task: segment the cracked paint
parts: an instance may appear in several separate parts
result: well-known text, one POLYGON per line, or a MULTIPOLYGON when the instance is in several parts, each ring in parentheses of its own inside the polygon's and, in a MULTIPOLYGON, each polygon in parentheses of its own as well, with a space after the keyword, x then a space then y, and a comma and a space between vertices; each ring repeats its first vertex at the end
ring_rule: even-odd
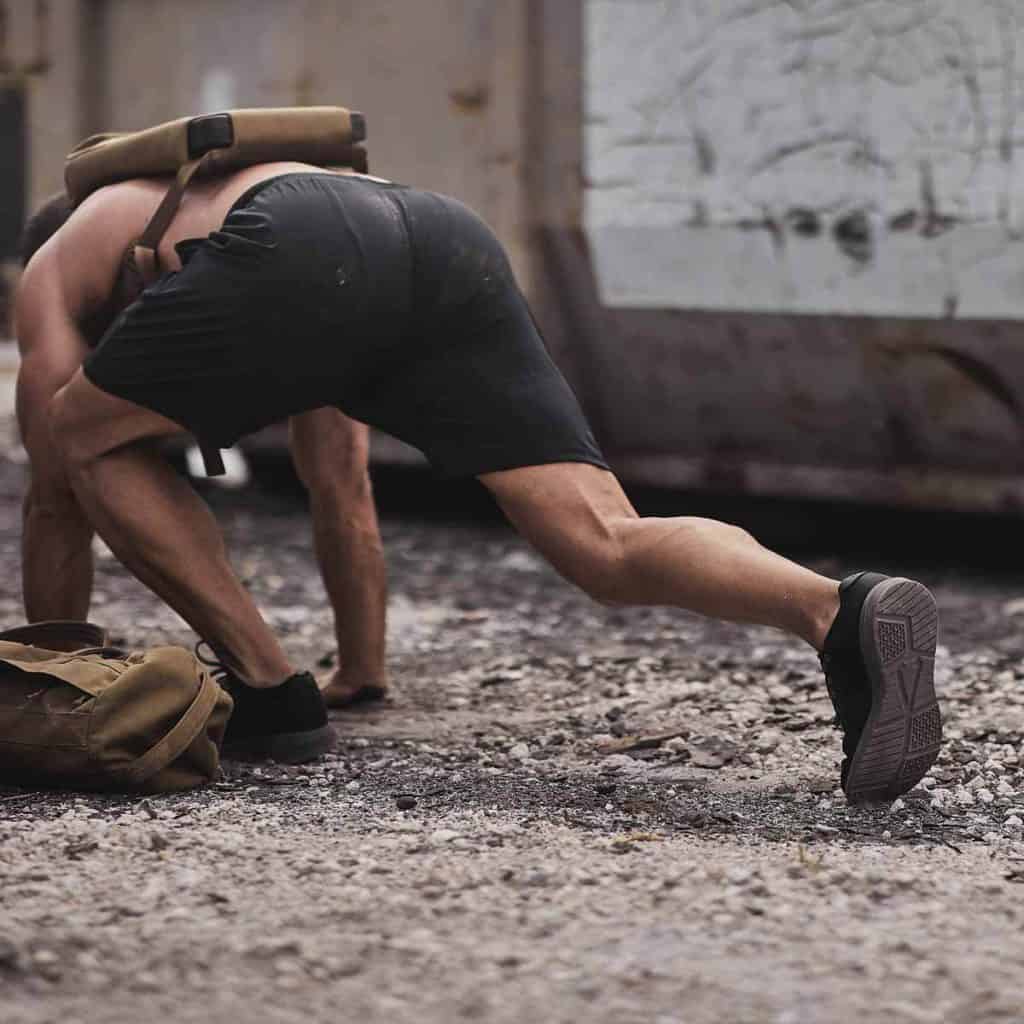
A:
POLYGON ((1021 40, 1024 22, 1012 0, 628 0, 586 0, 585 219, 604 300, 618 307, 711 308, 759 311, 1024 319, 1024 212, 1018 150, 1023 143, 1021 40))

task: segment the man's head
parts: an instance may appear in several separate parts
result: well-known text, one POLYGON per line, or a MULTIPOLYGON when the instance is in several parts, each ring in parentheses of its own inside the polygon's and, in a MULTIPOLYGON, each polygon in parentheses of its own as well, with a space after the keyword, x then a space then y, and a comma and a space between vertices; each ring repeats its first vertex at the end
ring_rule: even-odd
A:
POLYGON ((38 249, 44 245, 69 218, 73 210, 71 200, 62 192, 49 197, 28 220, 23 230, 19 246, 19 256, 22 266, 26 266, 38 249))

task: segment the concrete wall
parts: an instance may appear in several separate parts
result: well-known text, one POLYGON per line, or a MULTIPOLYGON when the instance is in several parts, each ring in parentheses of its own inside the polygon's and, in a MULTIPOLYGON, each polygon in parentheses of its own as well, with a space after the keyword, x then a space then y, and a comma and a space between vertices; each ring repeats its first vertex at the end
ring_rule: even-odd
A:
POLYGON ((1024 314, 1024 123, 1024 18, 1014 0, 586 0, 586 220, 603 297, 612 306, 932 317, 1021 318, 1024 314))

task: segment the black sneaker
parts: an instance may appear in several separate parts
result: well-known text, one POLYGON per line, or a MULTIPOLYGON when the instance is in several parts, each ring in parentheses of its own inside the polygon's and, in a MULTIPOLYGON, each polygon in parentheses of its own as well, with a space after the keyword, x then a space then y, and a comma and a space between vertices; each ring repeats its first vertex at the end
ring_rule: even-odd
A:
POLYGON ((309 761, 333 749, 335 742, 334 732, 328 723, 326 706, 313 676, 308 671, 292 675, 281 684, 267 688, 254 688, 234 679, 227 687, 234 701, 234 709, 226 727, 223 749, 227 756, 267 759, 293 764, 309 761))
POLYGON ((941 716, 934 688, 933 673, 939 619, 932 594, 921 584, 907 579, 863 572, 846 577, 840 585, 840 610, 826 637, 820 658, 839 724, 844 732, 841 783, 850 803, 890 801, 911 789, 926 774, 938 755, 942 737, 941 716))
POLYGON ((335 741, 334 731, 328 723, 326 706, 313 676, 308 672, 296 673, 277 686, 259 689, 245 684, 219 662, 205 657, 199 651, 202 641, 195 651, 200 660, 214 668, 213 675, 234 700, 234 707, 226 728, 222 748, 227 757, 267 759, 293 764, 309 761, 333 749, 335 741))

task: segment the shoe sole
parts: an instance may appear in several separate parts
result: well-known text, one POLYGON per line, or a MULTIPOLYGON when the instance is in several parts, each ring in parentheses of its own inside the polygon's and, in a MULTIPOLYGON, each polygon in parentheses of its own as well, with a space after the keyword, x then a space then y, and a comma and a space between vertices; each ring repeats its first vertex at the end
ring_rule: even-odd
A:
POLYGON ((334 749, 336 738, 333 728, 329 725, 315 729, 292 733, 281 733, 242 740, 224 744, 223 753, 227 758, 247 760, 271 760, 288 764, 299 764, 313 760, 334 749))
POLYGON ((860 616, 860 643, 872 691, 872 705, 849 769, 845 789, 850 803, 891 801, 912 788, 923 778, 937 758, 942 738, 942 719, 934 687, 934 666, 939 617, 933 596, 921 583, 893 577, 878 584, 867 594, 860 616))

